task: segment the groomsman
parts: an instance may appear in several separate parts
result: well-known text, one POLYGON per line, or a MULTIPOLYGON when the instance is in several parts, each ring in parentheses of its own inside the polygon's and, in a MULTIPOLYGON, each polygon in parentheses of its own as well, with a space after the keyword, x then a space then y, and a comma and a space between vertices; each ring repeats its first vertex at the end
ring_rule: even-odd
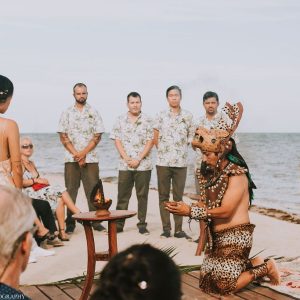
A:
MULTIPOLYGON (((147 227, 146 219, 148 198, 149 186, 151 176, 152 164, 150 154, 153 144, 153 134, 152 121, 148 116, 141 112, 142 103, 140 95, 136 92, 131 92, 127 97, 127 104, 128 112, 118 117, 114 125, 110 138, 114 140, 116 148, 120 156, 119 165, 118 188, 118 195, 117 210, 127 210, 132 193, 133 186, 135 186, 138 203, 138 221, 137 226, 140 234, 149 235, 147 227)), ((122 232, 124 227, 125 220, 119 220, 117 223, 117 232, 122 232)))
MULTIPOLYGON (((161 237, 168 239, 171 235, 170 213, 165 208, 164 203, 170 199, 170 190, 172 185, 173 201, 182 201, 187 173, 188 146, 192 139, 194 134, 193 117, 191 113, 181 108, 180 104, 182 97, 181 89, 177 86, 171 86, 166 90, 166 95, 169 106, 167 110, 161 111, 157 116, 154 123, 154 143, 157 148, 157 165, 156 163, 158 186, 160 212, 163 229, 161 237)), ((182 216, 173 215, 175 224, 174 237, 191 239, 182 229, 182 216)))
MULTIPOLYGON (((61 142, 65 148, 65 168, 64 172, 65 178, 65 186, 75 204, 76 200, 81 181, 82 181, 90 212, 96 209, 90 200, 91 194, 94 187, 99 181, 99 160, 96 148, 100 141, 102 133, 104 133, 104 127, 102 119, 98 112, 87 103, 88 94, 86 85, 82 83, 76 83, 73 89, 73 95, 76 102, 62 113, 59 123, 58 133, 59 133, 61 142)), ((75 230, 75 220, 71 218, 72 214, 68 209, 66 223, 67 227, 66 232, 70 234, 75 230)), ((93 229, 100 231, 105 231, 105 229, 100 223, 94 222, 93 229)))
MULTIPOLYGON (((230 125, 232 121, 227 115, 227 114, 222 111, 218 111, 219 103, 219 98, 217 93, 211 91, 207 91, 203 96, 203 107, 205 111, 205 114, 196 120, 195 124, 195 128, 202 127, 209 129, 215 129, 221 119, 229 125, 230 125)), ((202 158, 202 154, 199 148, 196 148, 195 171, 195 182, 196 192, 199 196, 200 192, 198 180, 196 173, 201 167, 202 158)), ((237 136, 235 132, 232 137, 234 138, 236 143, 238 143, 237 136)))

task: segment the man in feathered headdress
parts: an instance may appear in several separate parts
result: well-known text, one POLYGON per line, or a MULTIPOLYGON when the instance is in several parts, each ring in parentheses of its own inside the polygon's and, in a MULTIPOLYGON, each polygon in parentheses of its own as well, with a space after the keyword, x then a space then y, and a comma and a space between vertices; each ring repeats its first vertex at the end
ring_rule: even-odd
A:
POLYGON ((250 176, 247 165, 237 149, 232 136, 240 121, 243 110, 242 104, 238 103, 232 106, 227 102, 223 110, 233 122, 229 125, 222 118, 215 129, 197 128, 192 145, 200 149, 203 155, 201 168, 197 172, 200 188, 200 199, 197 203, 190 206, 183 202, 166 202, 166 209, 172 213, 179 215, 184 215, 201 222, 202 231, 198 247, 200 254, 206 247, 205 256, 200 273, 200 288, 206 292, 227 295, 244 287, 252 281, 263 276, 268 276, 273 284, 280 284, 280 277, 274 259, 265 261, 259 257, 249 260, 249 254, 252 247, 252 237, 255 226, 250 223, 248 209, 253 196, 252 190, 255 186, 250 176))

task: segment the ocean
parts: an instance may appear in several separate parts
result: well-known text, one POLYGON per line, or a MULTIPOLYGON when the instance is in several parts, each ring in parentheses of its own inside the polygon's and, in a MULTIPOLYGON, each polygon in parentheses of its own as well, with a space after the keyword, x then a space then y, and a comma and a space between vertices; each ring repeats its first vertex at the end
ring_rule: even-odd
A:
MULTIPOLYGON (((254 199, 253 204, 270 208, 275 208, 300 215, 300 189, 299 184, 300 178, 299 174, 300 158, 300 133, 238 133, 239 141, 237 146, 239 151, 246 161, 250 170, 252 178, 258 189, 254 191, 254 199)), ((33 142, 35 151, 32 158, 35 162, 40 172, 46 176, 48 174, 63 174, 64 164, 64 149, 60 142, 57 134, 33 134, 22 134, 22 136, 30 136, 33 142)), ((109 139, 109 134, 105 133, 98 147, 100 162, 100 177, 103 179, 109 179, 113 182, 117 182, 118 168, 118 155, 115 149, 113 141, 109 139)), ((194 151, 190 148, 189 155, 189 164, 185 192, 190 192, 194 193, 194 151)), ((156 188, 157 184, 156 172, 154 168, 152 174, 151 183, 151 187, 156 188)), ((152 150, 153 163, 155 162, 156 150, 152 150)))

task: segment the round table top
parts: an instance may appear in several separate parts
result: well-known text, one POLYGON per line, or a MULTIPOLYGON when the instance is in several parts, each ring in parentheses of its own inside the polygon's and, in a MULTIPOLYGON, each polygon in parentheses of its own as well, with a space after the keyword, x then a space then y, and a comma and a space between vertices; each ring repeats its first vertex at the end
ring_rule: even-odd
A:
POLYGON ((111 210, 110 209, 109 214, 102 216, 96 216, 96 211, 87 212, 74 214, 72 217, 73 218, 76 220, 87 221, 105 221, 123 219, 132 217, 137 214, 136 213, 135 211, 123 210, 111 210))

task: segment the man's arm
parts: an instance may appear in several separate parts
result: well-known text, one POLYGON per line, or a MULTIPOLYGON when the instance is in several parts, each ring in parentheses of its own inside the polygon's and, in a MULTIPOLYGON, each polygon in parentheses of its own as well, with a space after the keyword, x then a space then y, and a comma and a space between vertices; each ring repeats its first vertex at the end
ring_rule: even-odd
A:
POLYGON ((116 148, 118 151, 122 159, 123 159, 126 161, 127 165, 128 163, 131 159, 127 154, 122 144, 121 140, 117 139, 115 139, 115 144, 116 148))
POLYGON ((82 150, 78 152, 74 155, 74 159, 79 162, 80 161, 84 159, 85 159, 86 155, 95 148, 98 144, 100 142, 102 133, 98 133, 94 134, 92 139, 91 139, 86 147, 82 150))
POLYGON ((137 159, 133 159, 130 163, 130 165, 131 167, 137 169, 142 159, 146 157, 149 153, 153 146, 153 140, 148 140, 146 143, 144 148, 142 152, 139 154, 137 159))
POLYGON ((115 139, 115 145, 120 155, 126 162, 130 168, 138 168, 140 161, 148 155, 153 145, 153 141, 151 140, 147 141, 145 146, 143 150, 139 155, 138 158, 132 158, 128 156, 122 144, 121 140, 117 139, 115 139))
POLYGON ((192 114, 191 117, 188 123, 188 132, 187 136, 188 142, 189 145, 192 141, 194 137, 195 133, 195 128, 196 130, 192 114))
POLYGON ((153 146, 153 140, 148 140, 146 143, 144 148, 142 152, 140 153, 138 158, 140 159, 138 160, 141 160, 145 158, 149 153, 151 150, 153 146))
MULTIPOLYGON (((201 215, 198 219, 204 219, 208 216, 213 219, 219 219, 228 218, 233 215, 234 212, 243 199, 243 196, 248 185, 247 179, 245 175, 241 175, 239 176, 233 176, 229 178, 229 184, 222 201, 222 205, 219 207, 207 210, 205 206, 202 202, 198 202, 197 207, 203 208, 201 215)), ((166 209, 172 213, 179 215, 187 216, 191 216, 193 208, 184 202, 170 203, 166 202, 166 209)))
POLYGON ((63 145, 67 151, 68 151, 74 156, 77 152, 69 138, 67 133, 59 132, 60 140, 63 145))
POLYGON ((154 129, 153 144, 154 145, 155 145, 157 149, 158 146, 159 132, 159 130, 155 129, 154 129))

